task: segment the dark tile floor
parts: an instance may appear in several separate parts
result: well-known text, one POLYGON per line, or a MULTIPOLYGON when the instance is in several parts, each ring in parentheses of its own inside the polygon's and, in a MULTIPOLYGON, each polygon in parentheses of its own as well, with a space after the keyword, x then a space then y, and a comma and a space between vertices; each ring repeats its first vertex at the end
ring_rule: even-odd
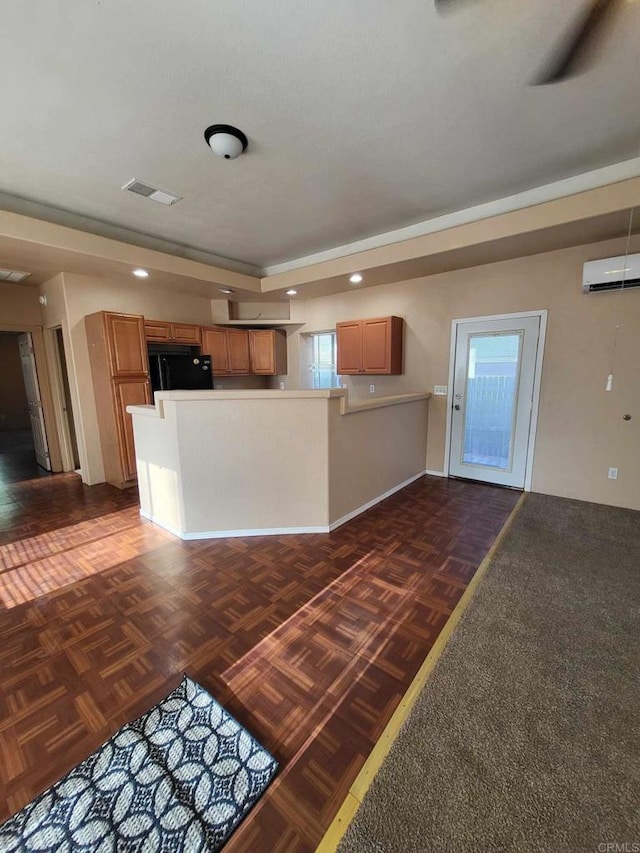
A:
POLYGON ((0 489, 0 799, 0 818, 10 815, 93 750, 125 722, 143 712, 176 685, 186 671, 217 698, 274 753, 281 763, 279 776, 227 845, 226 851, 313 851, 373 746, 518 498, 518 493, 482 485, 425 477, 331 534, 182 542, 139 517, 135 491, 120 492, 108 486, 85 487, 74 474, 4 484, 0 489))

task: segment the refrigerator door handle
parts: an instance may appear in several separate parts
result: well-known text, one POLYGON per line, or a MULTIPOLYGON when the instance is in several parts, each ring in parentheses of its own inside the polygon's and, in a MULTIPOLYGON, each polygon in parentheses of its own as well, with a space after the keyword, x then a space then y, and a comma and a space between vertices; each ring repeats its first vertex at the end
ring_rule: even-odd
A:
POLYGON ((170 375, 168 361, 165 356, 159 356, 159 368, 160 390, 170 390, 170 375))

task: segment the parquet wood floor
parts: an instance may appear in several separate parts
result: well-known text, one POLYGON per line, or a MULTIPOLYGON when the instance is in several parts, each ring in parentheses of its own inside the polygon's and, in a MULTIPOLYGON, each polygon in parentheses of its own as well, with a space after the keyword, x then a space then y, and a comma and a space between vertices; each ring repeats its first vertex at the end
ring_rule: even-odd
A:
POLYGON ((143 712, 177 684, 185 671, 202 684, 268 747, 282 764, 275 782, 225 847, 226 853, 314 851, 371 749, 516 502, 518 493, 481 485, 425 477, 331 534, 182 542, 139 518, 135 491, 120 492, 108 486, 84 487, 74 474, 8 484, 0 489, 0 817, 6 818, 86 756, 126 722, 143 712))

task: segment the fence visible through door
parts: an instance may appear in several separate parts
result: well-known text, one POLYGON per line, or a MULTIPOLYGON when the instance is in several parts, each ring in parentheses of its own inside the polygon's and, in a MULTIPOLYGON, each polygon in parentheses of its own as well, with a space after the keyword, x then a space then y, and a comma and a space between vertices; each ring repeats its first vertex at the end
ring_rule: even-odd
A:
POLYGON ((540 315, 461 321, 455 324, 455 357, 453 377, 449 470, 451 475, 519 488, 524 488, 530 444, 530 432, 538 359, 540 315))

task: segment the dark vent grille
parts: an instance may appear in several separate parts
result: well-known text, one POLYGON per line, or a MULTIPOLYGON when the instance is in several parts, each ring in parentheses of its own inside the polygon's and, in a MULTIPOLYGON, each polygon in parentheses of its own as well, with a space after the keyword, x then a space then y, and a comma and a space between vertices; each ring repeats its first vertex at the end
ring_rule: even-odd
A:
POLYGON ((136 179, 133 179, 122 187, 122 189, 165 205, 171 205, 181 200, 182 197, 174 193, 154 187, 136 179))
POLYGON ((138 181, 134 180, 124 188, 127 190, 134 193, 147 197, 156 191, 156 188, 150 186, 138 181))
POLYGON ((640 287, 640 278, 635 278, 624 281, 606 282, 590 284, 587 290, 591 293, 632 289, 640 287))

